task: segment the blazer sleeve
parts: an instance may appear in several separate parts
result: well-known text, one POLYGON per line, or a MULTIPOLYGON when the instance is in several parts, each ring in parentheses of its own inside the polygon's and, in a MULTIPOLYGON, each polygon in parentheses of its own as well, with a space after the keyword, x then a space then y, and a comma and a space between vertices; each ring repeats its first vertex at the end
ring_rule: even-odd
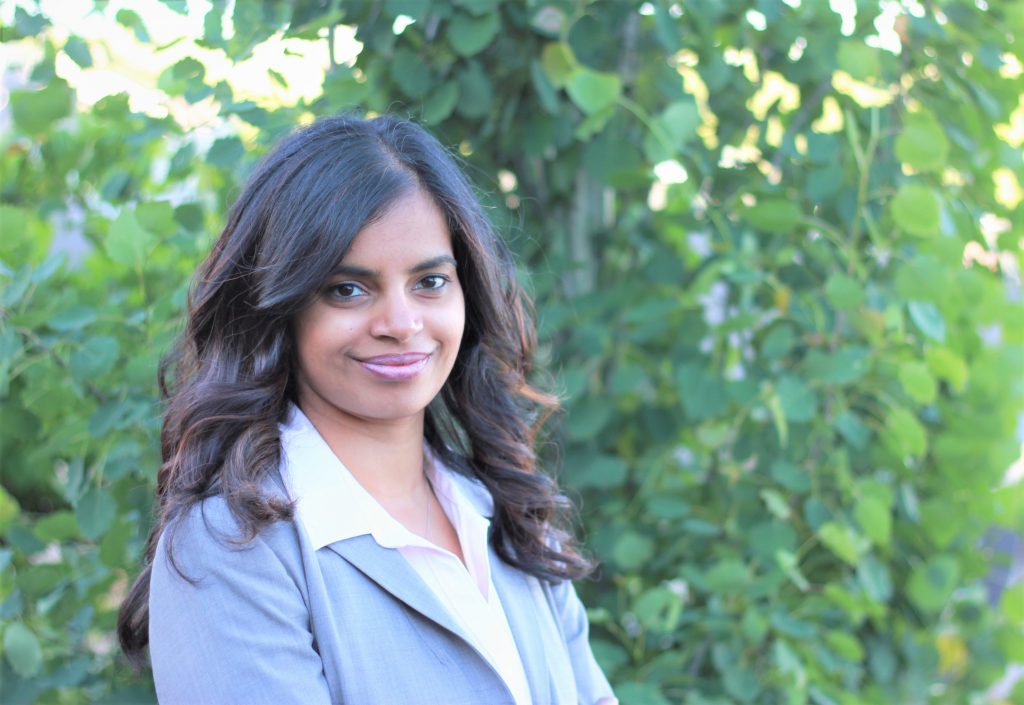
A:
POLYGON ((566 580, 550 585, 550 592, 553 608, 561 626, 575 677, 579 701, 583 705, 594 705, 607 699, 616 702, 611 686, 594 657, 589 644, 589 625, 585 609, 571 581, 566 580))
MULTIPOLYGON (((152 566, 149 603, 150 654, 158 701, 163 705, 330 705, 331 701, 320 655, 316 652, 305 599, 298 544, 293 555, 273 550, 261 536, 242 547, 229 542, 239 532, 222 499, 215 498, 193 508, 173 534, 173 554, 178 566, 194 583, 182 577, 168 559, 167 530, 159 541, 152 566)), ((280 532, 292 528, 280 522, 269 529, 280 532)))

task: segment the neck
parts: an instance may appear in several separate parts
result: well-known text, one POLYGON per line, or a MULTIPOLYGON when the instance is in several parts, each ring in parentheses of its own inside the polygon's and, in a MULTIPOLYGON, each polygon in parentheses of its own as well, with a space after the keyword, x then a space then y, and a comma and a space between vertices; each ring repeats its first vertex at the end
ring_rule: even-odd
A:
POLYGON ((426 485, 423 463, 423 442, 424 414, 385 423, 369 423, 363 420, 319 409, 314 405, 300 405, 303 411, 334 453, 364 488, 379 501, 386 502, 422 496, 426 485))

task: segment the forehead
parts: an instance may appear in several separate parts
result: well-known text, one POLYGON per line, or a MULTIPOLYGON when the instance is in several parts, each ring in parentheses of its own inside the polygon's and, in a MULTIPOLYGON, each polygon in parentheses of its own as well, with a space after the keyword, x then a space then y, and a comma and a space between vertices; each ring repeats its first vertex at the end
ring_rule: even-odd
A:
POLYGON ((342 260, 343 264, 371 266, 376 269, 384 269, 390 264, 402 264, 444 254, 452 255, 452 240, 445 215, 430 196, 421 189, 416 189, 402 196, 389 206, 382 215, 362 228, 342 260))

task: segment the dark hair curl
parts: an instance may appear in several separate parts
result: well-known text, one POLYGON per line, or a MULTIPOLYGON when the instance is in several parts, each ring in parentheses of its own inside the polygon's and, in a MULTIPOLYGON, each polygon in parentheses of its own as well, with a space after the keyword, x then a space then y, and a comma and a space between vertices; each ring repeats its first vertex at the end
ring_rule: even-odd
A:
POLYGON ((202 499, 221 494, 248 540, 271 522, 292 519, 292 504, 265 492, 265 480, 276 471, 280 457, 279 423, 296 397, 292 326, 362 229, 414 188, 430 194, 447 220, 466 307, 465 333, 452 373, 425 415, 425 436, 433 451, 450 467, 482 481, 495 500, 490 541, 502 560, 536 577, 552 581, 582 577, 593 567, 578 551, 565 524, 569 504, 552 479, 537 469, 535 446, 537 432, 559 403, 528 383, 536 339, 530 303, 517 284, 512 257, 490 223, 460 167, 436 139, 415 123, 388 115, 371 119, 340 116, 320 120, 286 138, 258 164, 231 210, 224 230, 201 266, 191 292, 186 326, 173 351, 161 362, 160 385, 166 405, 161 439, 162 463, 157 480, 158 514, 144 553, 144 566, 120 607, 117 629, 122 650, 133 664, 141 667, 148 642, 148 601, 152 561, 159 538, 202 499))

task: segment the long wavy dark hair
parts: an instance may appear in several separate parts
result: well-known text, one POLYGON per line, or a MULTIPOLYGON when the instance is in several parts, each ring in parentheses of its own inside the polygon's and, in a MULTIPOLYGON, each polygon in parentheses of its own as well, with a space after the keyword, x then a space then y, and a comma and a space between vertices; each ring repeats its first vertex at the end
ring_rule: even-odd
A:
POLYGON ((466 304, 466 329, 452 373, 425 415, 425 440, 448 466, 482 481, 495 500, 490 541, 502 560, 543 580, 583 577, 593 567, 578 551, 566 523, 569 504, 550 477, 537 469, 535 442, 540 427, 557 406, 557 400, 528 383, 536 338, 529 302, 517 284, 512 258, 490 223, 462 171, 438 141, 416 124, 389 115, 372 119, 342 116, 322 119, 284 139, 256 168, 228 216, 227 224, 198 273, 191 293, 186 326, 173 351, 161 364, 160 383, 166 406, 161 438, 162 464, 157 477, 157 517, 145 550, 143 568, 120 607, 117 630, 122 649, 132 663, 141 667, 148 642, 148 603, 152 560, 160 537, 167 529, 171 539, 178 520, 205 498, 222 495, 247 540, 273 521, 292 520, 292 504, 265 491, 265 479, 277 471, 280 455, 279 424, 296 398, 293 322, 321 288, 361 230, 412 189, 420 188, 431 195, 447 220, 466 304))

